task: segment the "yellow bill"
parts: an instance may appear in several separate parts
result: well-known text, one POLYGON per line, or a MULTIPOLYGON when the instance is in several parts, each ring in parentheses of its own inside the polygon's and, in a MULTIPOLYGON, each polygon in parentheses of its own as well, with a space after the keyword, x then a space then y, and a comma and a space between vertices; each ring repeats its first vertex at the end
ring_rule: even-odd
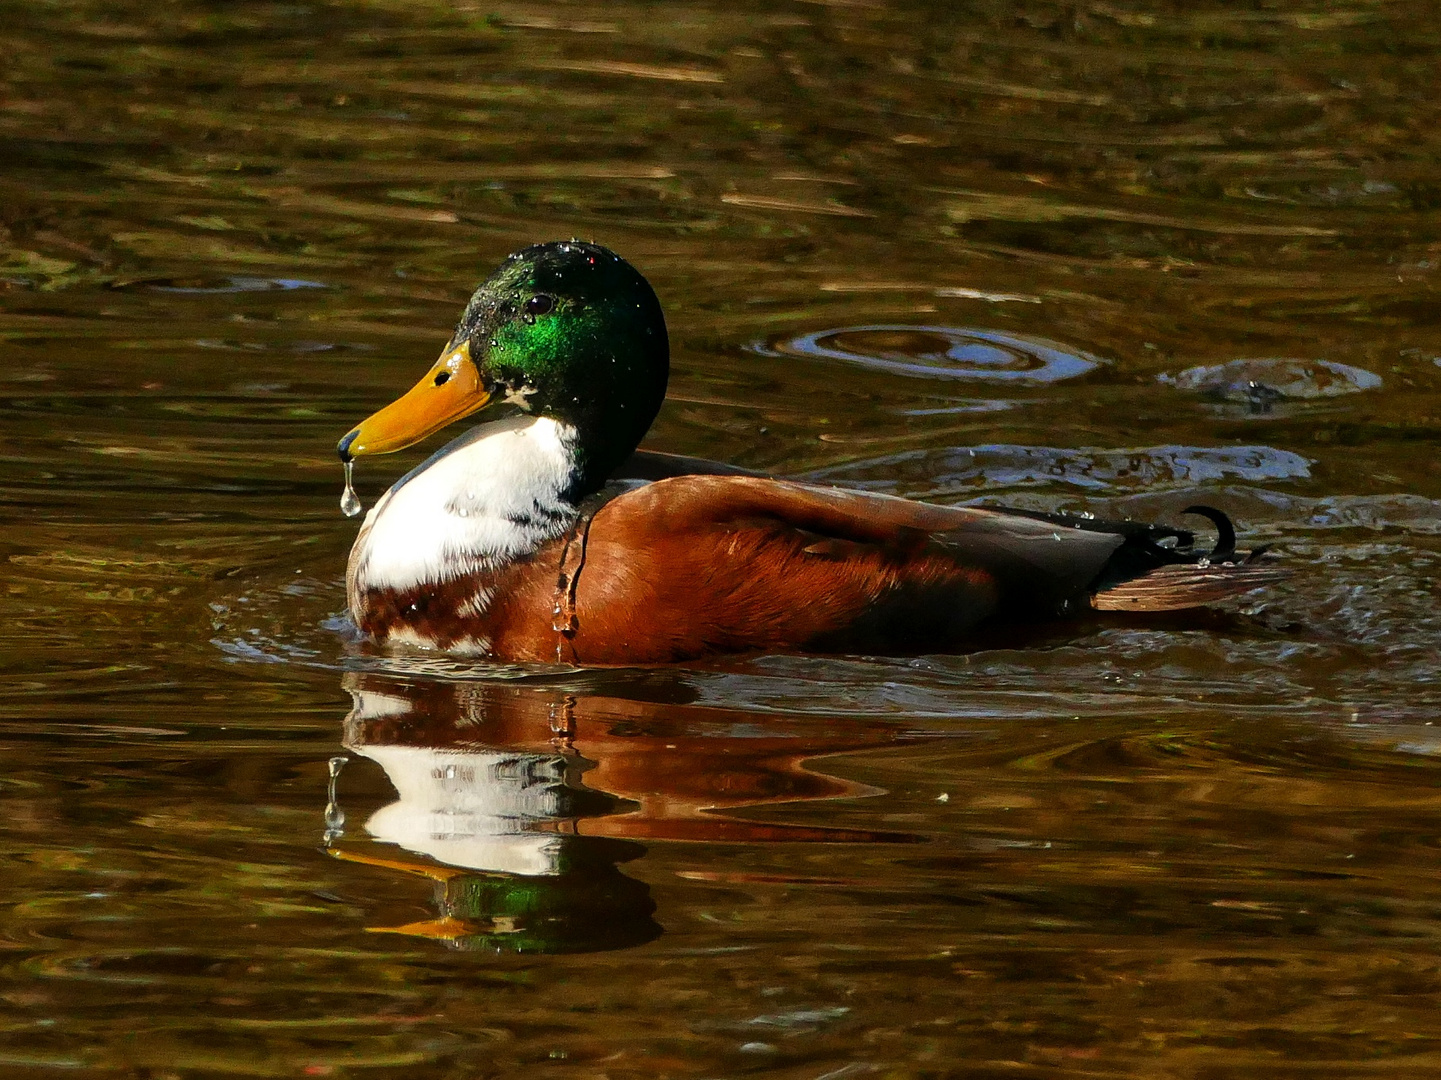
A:
POLYGON ((471 359, 469 342, 448 349, 424 377, 408 392, 358 425, 339 442, 338 452, 343 462, 359 456, 382 454, 398 451, 416 443, 451 423, 483 408, 493 400, 495 387, 485 385, 476 365, 471 359))

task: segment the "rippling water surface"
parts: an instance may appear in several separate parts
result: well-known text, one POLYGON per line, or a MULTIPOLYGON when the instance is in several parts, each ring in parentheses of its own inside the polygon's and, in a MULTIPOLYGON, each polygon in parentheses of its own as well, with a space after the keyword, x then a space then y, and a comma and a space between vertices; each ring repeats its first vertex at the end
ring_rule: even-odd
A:
MULTIPOLYGON (((754 4, 74 3, 9 5, 0 93, 0 1070, 6 1077, 937 1076, 1434 1076, 1441 1067, 1441 332, 1436 286, 1441 247, 1440 35, 1431 5, 1405 0, 1242 4, 813 2, 754 4), (355 526, 339 515, 335 439, 429 366, 473 285, 516 246, 571 235, 608 243, 648 275, 666 306, 675 356, 670 397, 648 445, 873 491, 1174 520, 1192 502, 1217 504, 1298 570, 1289 582, 1219 611, 1135 622, 1100 620, 959 655, 909 659, 760 657, 661 671, 524 670, 375 653, 347 632, 341 574, 355 526)), ((421 453, 360 469, 367 504, 421 453)))

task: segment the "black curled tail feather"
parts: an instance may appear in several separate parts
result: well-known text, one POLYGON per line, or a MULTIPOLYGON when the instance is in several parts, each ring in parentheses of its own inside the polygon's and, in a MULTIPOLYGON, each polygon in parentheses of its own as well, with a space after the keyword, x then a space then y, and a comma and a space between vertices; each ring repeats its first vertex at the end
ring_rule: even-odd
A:
POLYGON ((1213 562, 1224 562, 1232 559, 1235 555, 1237 535, 1230 518, 1223 512, 1213 507, 1201 504, 1196 504, 1183 509, 1182 514, 1199 516, 1209 520, 1217 529, 1217 541, 1208 558, 1213 562))

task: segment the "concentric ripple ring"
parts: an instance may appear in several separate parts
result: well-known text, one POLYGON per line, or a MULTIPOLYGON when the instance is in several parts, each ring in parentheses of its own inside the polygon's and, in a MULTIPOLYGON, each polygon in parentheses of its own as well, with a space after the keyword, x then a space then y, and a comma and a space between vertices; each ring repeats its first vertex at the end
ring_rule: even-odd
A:
POLYGON ((1054 383, 1084 375, 1104 363, 1101 359, 1041 338, 987 329, 923 325, 882 324, 815 331, 775 345, 776 353, 841 360, 912 377, 1010 382, 1054 383))

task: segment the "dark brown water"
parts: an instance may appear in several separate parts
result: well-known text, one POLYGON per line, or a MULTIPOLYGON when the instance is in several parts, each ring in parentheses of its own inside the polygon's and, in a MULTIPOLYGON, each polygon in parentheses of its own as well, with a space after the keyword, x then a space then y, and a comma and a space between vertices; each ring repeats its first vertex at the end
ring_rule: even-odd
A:
MULTIPOLYGON (((1430 3, 908 3, 901 0, 705 4, 71 3, 5 4, 0 59, 0 1073, 7 1077, 586 1077, 1435 1076, 1441 1063, 1441 612, 1440 30, 1430 3), (1218 504, 1299 570, 1293 581, 1220 613, 1136 625, 1109 621, 953 658, 755 658, 687 670, 544 673, 374 654, 347 632, 340 576, 355 525, 339 516, 335 439, 433 361, 470 289, 512 248, 574 234, 612 245, 649 276, 668 309, 676 371, 650 445, 877 491, 1170 518, 1196 500, 1218 504)), ((423 451, 360 470, 367 504, 423 451)))

